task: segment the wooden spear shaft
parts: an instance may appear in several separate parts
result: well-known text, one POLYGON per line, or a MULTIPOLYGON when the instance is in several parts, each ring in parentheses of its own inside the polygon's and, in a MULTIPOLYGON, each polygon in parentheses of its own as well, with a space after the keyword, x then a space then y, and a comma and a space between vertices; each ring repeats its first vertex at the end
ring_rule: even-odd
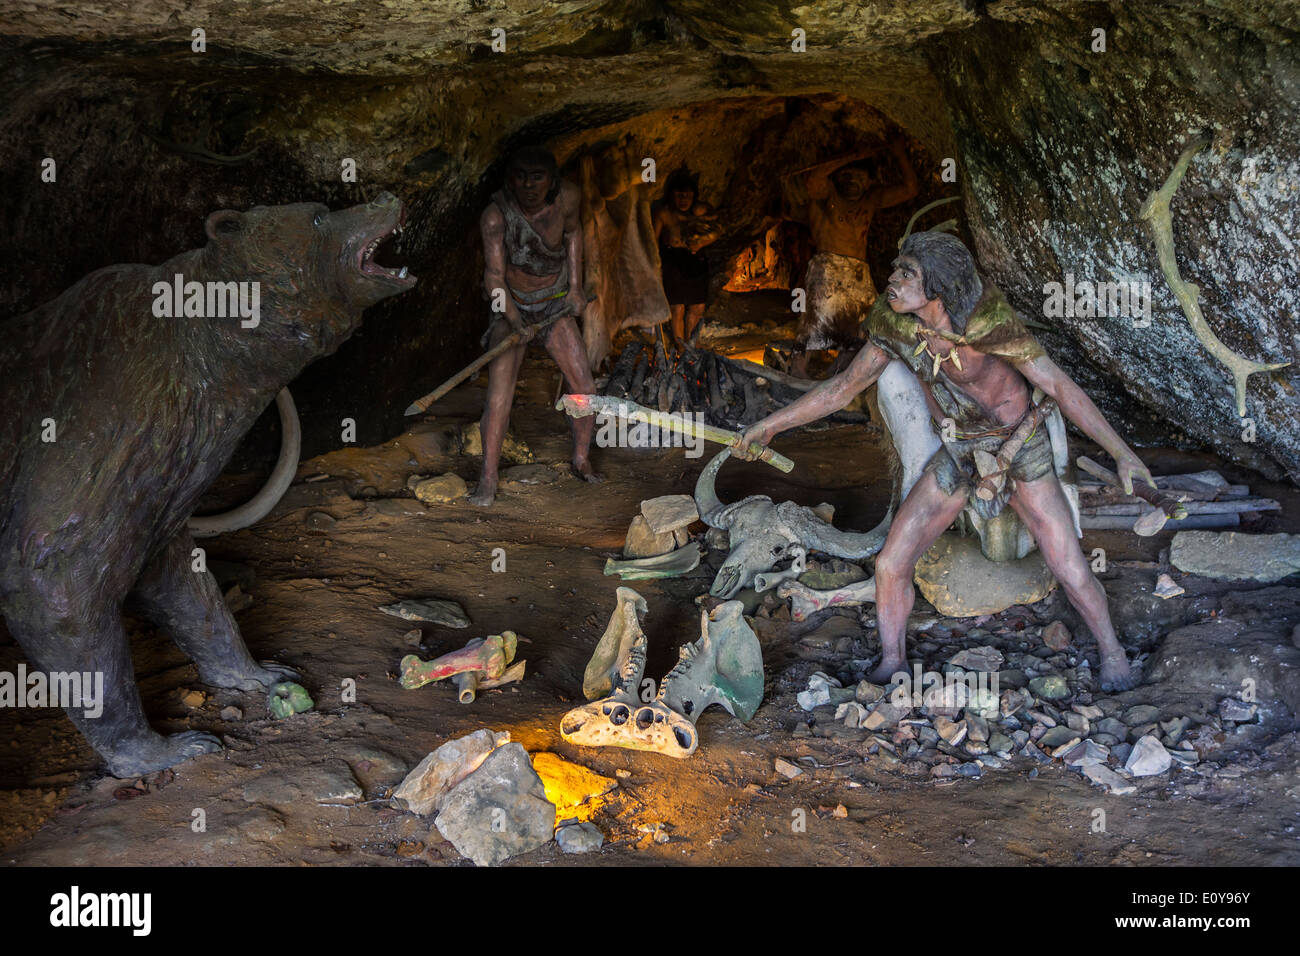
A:
MULTIPOLYGON (((734 446, 740 435, 735 432, 702 423, 698 423, 681 414, 662 412, 647 408, 629 400, 600 395, 569 394, 561 397, 555 407, 575 418, 598 414, 607 414, 634 421, 644 422, 650 426, 724 445, 734 446)), ((763 448, 758 458, 787 474, 793 469, 794 461, 770 448, 763 448)))
MULTIPOLYGON (((410 416, 423 413, 435 402, 478 371, 498 356, 518 344, 521 338, 521 332, 512 332, 497 344, 434 390, 408 406, 404 414, 410 416)), ((555 316, 537 323, 530 327, 537 332, 543 331, 562 316, 555 316)))

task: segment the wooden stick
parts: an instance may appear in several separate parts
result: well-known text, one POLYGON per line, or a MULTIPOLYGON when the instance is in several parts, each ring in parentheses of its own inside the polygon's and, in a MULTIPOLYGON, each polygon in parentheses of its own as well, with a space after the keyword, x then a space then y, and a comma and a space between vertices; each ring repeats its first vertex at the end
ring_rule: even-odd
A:
POLYGON ((774 369, 743 359, 726 359, 752 375, 759 376, 800 391, 807 391, 821 383, 817 381, 802 379, 774 369))
MULTIPOLYGON (((641 421, 653 427, 685 435, 698 437, 722 445, 735 446, 741 434, 702 423, 698 423, 679 413, 666 413, 644 407, 628 399, 619 399, 611 396, 571 394, 562 397, 555 407, 575 418, 598 414, 607 414, 634 421, 641 421)), ((794 461, 770 448, 763 448, 759 456, 761 460, 787 474, 793 469, 794 461)))
MULTIPOLYGON (((1219 514, 1217 515, 1190 515, 1178 522, 1177 529, 1184 530, 1240 527, 1239 514, 1219 514)), ((1080 513, 1080 527, 1084 530, 1132 530, 1132 516, 1112 515, 1089 515, 1080 513)))
MULTIPOLYGON (((1223 514, 1282 510, 1280 503, 1275 500, 1263 498, 1248 498, 1223 501, 1190 501, 1182 504, 1188 515, 1205 514, 1223 514)), ((1115 502, 1111 503, 1089 504, 1081 503, 1080 512, 1098 515, 1135 515, 1142 512, 1144 506, 1139 503, 1115 502)))
MULTIPOLYGON (((1132 483, 1132 494, 1153 505, 1155 510, 1139 516, 1131 529, 1140 536, 1151 536, 1161 530, 1168 519, 1183 520, 1189 516, 1185 506, 1173 496, 1146 485, 1143 481, 1135 479, 1132 483)), ((1120 491, 1125 491, 1117 474, 1108 470, 1085 456, 1080 456, 1076 462, 1079 468, 1120 491)))
MULTIPOLYGON (((438 388, 412 403, 405 411, 406 417, 423 413, 435 402, 501 354, 517 345, 521 339, 521 333, 516 331, 511 333, 477 359, 442 384, 438 388)), ((553 316, 529 327, 535 330, 534 335, 550 326, 563 316, 553 316)))

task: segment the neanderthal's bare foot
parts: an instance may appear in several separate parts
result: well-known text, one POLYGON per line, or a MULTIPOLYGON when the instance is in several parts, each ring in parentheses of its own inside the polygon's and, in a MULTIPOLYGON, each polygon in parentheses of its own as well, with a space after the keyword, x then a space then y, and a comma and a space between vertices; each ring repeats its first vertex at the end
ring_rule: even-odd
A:
POLYGON ((902 657, 897 658, 885 657, 880 664, 868 677, 869 682, 874 684, 885 685, 889 684, 894 674, 900 672, 907 672, 906 662, 902 657))
POLYGON ((1138 675, 1130 664, 1124 652, 1120 650, 1102 657, 1101 663, 1100 684, 1102 690, 1109 692, 1123 691, 1135 687, 1138 683, 1139 679, 1138 675))
POLYGON ((480 479, 475 493, 468 498, 470 504, 477 507, 490 507, 494 502, 497 489, 497 479, 480 479))
POLYGON ((605 479, 603 475, 594 471, 594 470, 588 461, 580 460, 574 460, 571 464, 571 471, 574 476, 589 483, 597 484, 602 483, 605 479))

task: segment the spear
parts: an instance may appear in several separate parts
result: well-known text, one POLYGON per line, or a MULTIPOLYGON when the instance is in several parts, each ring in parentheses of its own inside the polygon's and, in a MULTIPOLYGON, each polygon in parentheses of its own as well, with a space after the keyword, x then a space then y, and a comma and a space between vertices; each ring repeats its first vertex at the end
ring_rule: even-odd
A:
MULTIPOLYGON (((556 408, 575 418, 585 417, 595 414, 605 414, 636 422, 643 422, 653 427, 734 447, 740 437, 739 433, 694 421, 684 415, 653 410, 629 400, 600 395, 566 394, 556 404, 556 408)), ((762 448, 758 458, 785 473, 789 473, 795 464, 792 460, 769 448, 762 448)), ((759 446, 753 445, 752 450, 759 451, 759 446)))
MULTIPOLYGON (((435 402, 501 354, 516 346, 522 338, 521 332, 515 331, 504 337, 500 342, 433 391, 411 403, 405 410, 404 415, 410 416, 424 413, 435 402)), ((536 333, 542 332, 562 316, 555 316, 536 323, 532 326, 536 333)))

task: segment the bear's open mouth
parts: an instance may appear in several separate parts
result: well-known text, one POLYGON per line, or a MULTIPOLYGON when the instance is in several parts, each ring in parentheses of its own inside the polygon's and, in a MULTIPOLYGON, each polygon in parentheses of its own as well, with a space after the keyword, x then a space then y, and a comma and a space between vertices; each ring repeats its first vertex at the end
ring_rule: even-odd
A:
POLYGON ((375 256, 380 247, 389 239, 401 235, 404 229, 404 223, 406 216, 404 205, 400 210, 396 223, 371 239, 361 248, 358 260, 358 268, 363 274, 398 281, 406 284, 415 282, 415 277, 410 275, 406 266, 396 267, 386 267, 375 261, 375 256))

